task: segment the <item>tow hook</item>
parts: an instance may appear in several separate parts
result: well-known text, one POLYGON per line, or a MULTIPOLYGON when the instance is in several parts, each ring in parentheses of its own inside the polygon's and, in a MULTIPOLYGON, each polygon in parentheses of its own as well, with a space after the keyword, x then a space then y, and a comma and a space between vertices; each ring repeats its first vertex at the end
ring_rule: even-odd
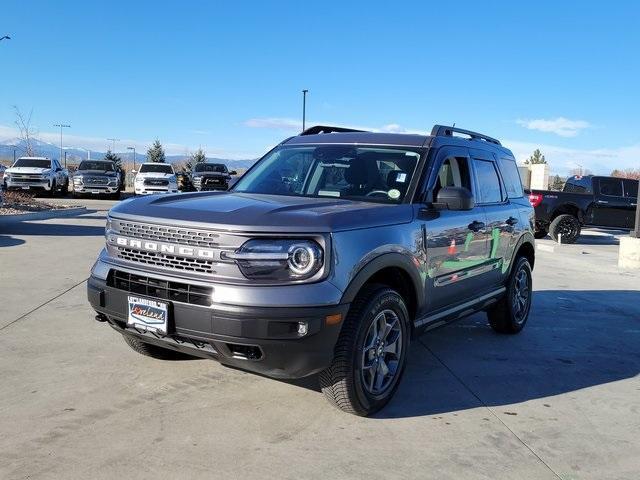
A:
POLYGON ((104 314, 100 313, 99 313, 95 315, 95 320, 102 323, 103 322, 107 322, 107 318, 104 314))

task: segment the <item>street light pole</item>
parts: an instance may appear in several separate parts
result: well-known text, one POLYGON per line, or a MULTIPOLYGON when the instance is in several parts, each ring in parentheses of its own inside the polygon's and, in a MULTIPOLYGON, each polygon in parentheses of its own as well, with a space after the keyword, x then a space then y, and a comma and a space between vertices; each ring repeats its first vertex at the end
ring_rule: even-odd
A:
POLYGON ((303 91, 302 89, 303 97, 303 112, 302 131, 304 131, 306 127, 306 96, 309 90, 305 89, 303 91))
POLYGON ((60 127, 60 160, 62 160, 63 154, 63 128, 69 128, 72 126, 64 124, 60 123, 62 124, 55 124, 52 126, 56 127, 60 127))

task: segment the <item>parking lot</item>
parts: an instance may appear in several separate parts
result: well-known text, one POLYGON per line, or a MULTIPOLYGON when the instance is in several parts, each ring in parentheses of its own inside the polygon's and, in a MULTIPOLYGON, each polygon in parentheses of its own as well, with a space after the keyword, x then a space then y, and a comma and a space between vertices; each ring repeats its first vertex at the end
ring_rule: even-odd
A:
POLYGON ((413 343, 408 368, 400 388, 389 406, 371 419, 346 415, 328 405, 312 378, 290 384, 227 368, 208 360, 160 361, 138 355, 108 326, 95 322, 86 298, 85 282, 94 259, 102 247, 105 215, 112 201, 56 199, 60 202, 85 204, 89 210, 81 216, 0 225, 0 357, 0 478, 293 478, 582 479, 637 479, 640 471, 640 273, 622 272, 616 267, 618 234, 587 230, 576 245, 558 245, 547 239, 538 241, 534 304, 527 328, 518 336, 498 336, 487 326, 484 314, 427 333, 413 343))

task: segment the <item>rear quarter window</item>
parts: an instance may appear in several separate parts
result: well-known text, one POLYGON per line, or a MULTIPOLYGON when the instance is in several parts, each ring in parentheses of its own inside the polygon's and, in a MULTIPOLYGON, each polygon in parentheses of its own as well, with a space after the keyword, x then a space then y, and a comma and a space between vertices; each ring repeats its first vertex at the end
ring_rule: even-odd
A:
POLYGON ((499 166, 501 171, 506 192, 509 198, 522 198, 524 194, 521 178, 515 161, 509 159, 499 158, 499 166))

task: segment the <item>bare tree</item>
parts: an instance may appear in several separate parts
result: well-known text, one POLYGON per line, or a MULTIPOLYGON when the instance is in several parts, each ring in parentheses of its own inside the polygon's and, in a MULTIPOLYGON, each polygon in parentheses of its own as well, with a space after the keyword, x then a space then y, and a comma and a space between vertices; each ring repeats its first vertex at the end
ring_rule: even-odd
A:
POLYGON ((26 156, 33 156, 35 153, 33 145, 33 140, 37 133, 35 128, 31 127, 31 122, 33 110, 30 111, 28 116, 26 118, 15 104, 13 107, 16 117, 15 123, 19 131, 19 138, 23 146, 26 156))

